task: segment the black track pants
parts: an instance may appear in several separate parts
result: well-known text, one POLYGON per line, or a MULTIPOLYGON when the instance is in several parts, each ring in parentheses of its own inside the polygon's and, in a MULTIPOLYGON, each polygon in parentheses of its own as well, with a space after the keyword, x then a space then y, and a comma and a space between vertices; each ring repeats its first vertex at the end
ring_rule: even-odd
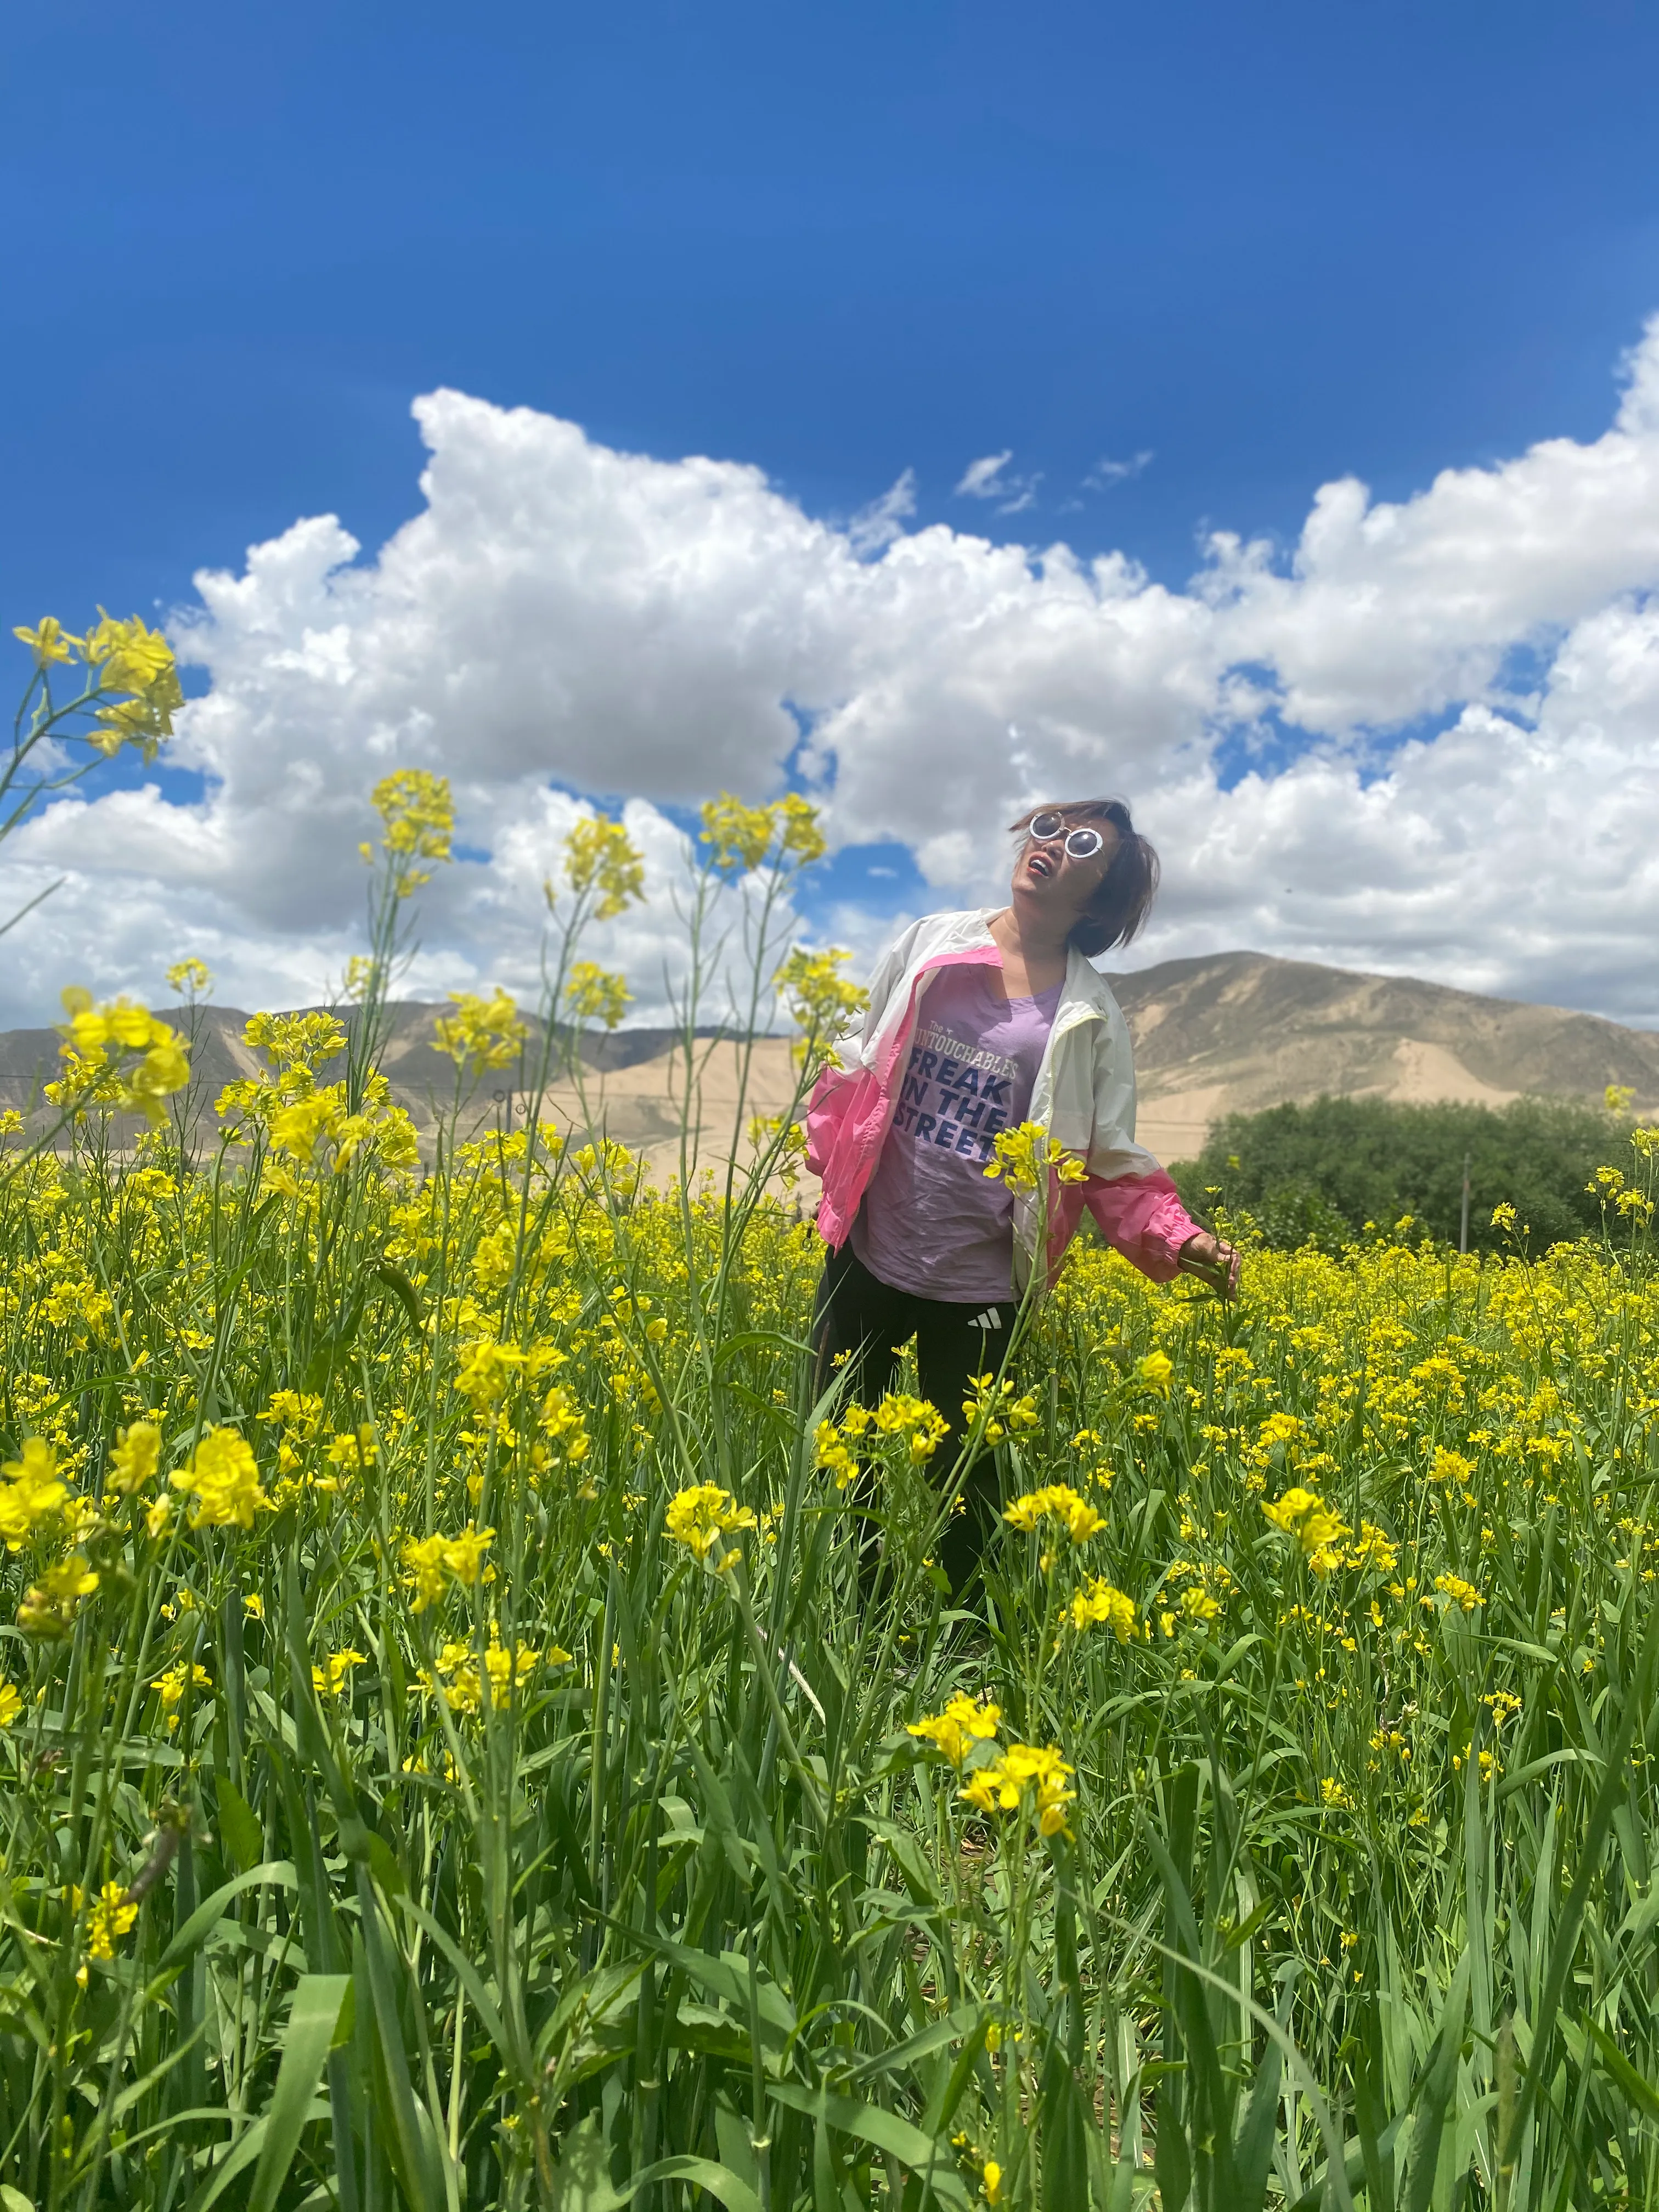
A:
MULTIPOLYGON (((821 1392, 832 1376, 836 1358, 843 1352, 852 1370, 851 1394, 860 1403, 872 1408, 891 1388, 901 1348, 913 1335, 916 1341, 919 1389, 951 1425, 951 1437, 939 1447, 932 1463, 944 1474, 952 1467, 965 1427, 963 1403, 970 1377, 1000 1370, 1016 1312, 1012 1302, 992 1307, 938 1301, 893 1288, 877 1279, 856 1257, 849 1240, 826 1259, 817 1295, 813 1332, 816 1387, 821 1392)), ((964 1510, 949 1517, 940 1540, 940 1562, 955 1599, 962 1599, 1000 1510, 1000 1486, 994 1459, 988 1450, 975 1462, 963 1486, 964 1510)))

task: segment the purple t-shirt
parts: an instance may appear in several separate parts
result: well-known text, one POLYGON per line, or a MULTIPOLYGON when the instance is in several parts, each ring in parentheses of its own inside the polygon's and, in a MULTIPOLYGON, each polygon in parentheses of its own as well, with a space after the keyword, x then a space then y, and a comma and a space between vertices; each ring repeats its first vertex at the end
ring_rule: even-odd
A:
POLYGON ((996 1133, 1024 1121, 1062 987, 1031 997, 1011 999, 1002 994, 1000 969, 971 963, 941 969, 926 990, 894 1118, 850 1237, 857 1257, 874 1276, 894 1288, 944 1302, 994 1305, 1012 1297, 1012 1198, 1002 1180, 984 1176, 996 1133))

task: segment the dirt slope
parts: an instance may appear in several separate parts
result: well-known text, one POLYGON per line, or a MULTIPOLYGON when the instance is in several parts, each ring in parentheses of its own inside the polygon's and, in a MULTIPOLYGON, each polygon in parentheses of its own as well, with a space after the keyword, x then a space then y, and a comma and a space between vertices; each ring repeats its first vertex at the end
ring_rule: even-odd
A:
POLYGON ((1326 1095, 1370 1095, 1403 1101, 1458 1100, 1498 1105, 1524 1092, 1599 1101, 1609 1083, 1630 1086, 1639 1110, 1659 1111, 1659 1036, 1560 1009, 1486 997, 1416 980, 1363 974, 1241 951, 1164 963, 1139 973, 1109 978, 1135 1036, 1141 1140, 1164 1158, 1191 1157, 1220 1115, 1326 1095))
MULTIPOLYGON (((1638 1111, 1659 1115, 1659 1036, 1560 1009, 1485 997, 1409 978, 1376 976, 1243 951, 1164 963, 1134 974, 1108 977, 1135 1036, 1142 1142, 1164 1160, 1191 1157, 1220 1115, 1328 1094, 1501 1103, 1523 1092, 1599 1100, 1610 1083, 1632 1088, 1638 1111)), ((677 1168, 685 1062, 666 1030, 626 1030, 582 1039, 583 1083, 556 1085, 550 1103, 558 1120, 582 1123, 591 1113, 617 1140, 645 1152, 657 1175, 677 1168)), ((750 1115, 781 1111, 793 1093, 793 1069, 787 1041, 762 1037, 749 1047, 748 1100, 738 1111, 740 1045, 727 1038, 699 1039, 691 1155, 703 1165, 723 1160, 750 1115)), ((428 1141, 453 1095, 454 1067, 431 1046, 434 1006, 399 1006, 384 1063, 395 1091, 428 1141)), ((242 1039, 245 1013, 209 1006, 198 1013, 193 1092, 208 1115, 222 1085, 259 1064, 242 1039)), ((58 1036, 50 1029, 0 1032, 0 1103, 29 1110, 56 1067, 58 1036)), ((470 1126, 523 1112, 523 1072, 514 1068, 489 1077, 467 1112, 470 1126)))

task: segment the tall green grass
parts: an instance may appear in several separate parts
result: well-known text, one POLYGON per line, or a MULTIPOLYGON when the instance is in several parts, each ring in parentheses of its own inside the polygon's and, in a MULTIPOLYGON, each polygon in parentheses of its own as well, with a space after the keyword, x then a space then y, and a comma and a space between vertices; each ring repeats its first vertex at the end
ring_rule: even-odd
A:
MULTIPOLYGON (((344 1083, 330 1100, 323 1033, 271 1032, 270 1084, 217 1121, 184 1109, 135 1156, 95 1109, 74 1121, 69 1150, 15 1152, 0 1189, 9 1445, 41 1439, 70 1490, 6 1554, 3 1888, 0 1888, 0 2173, 7 2206, 416 2208, 945 2205, 1550 2207, 1659 2203, 1654 1770, 1659 1729, 1651 1525, 1658 1299, 1642 1226, 1532 1262, 1455 1261, 1431 1247, 1253 1257, 1238 1305, 1146 1285, 1109 1254, 1080 1250, 983 1401, 971 1449, 994 1453, 1007 1498, 1062 1483, 1101 1516, 1095 1534, 1004 1526, 975 1605, 953 1612, 931 1561, 953 1474, 900 1424, 852 1439, 863 1473, 841 1487, 820 1425, 848 1427, 839 1379, 817 1401, 805 1342, 818 1251, 779 1194, 788 1130, 762 1132, 751 1169, 654 1190, 598 1129, 455 1139, 468 1084, 517 1043, 500 1008, 467 1013, 449 1139, 420 1174, 375 1084, 375 1047, 422 850, 389 841, 344 1083), (1060 1750, 1075 1796, 1061 1828, 963 1802, 963 1784, 1012 1742, 1060 1750), (216 1434, 248 1441, 264 1499, 246 1517, 190 1526, 216 1434), (912 1727, 960 1694, 1000 1708, 961 1772, 912 1727), (1262 1511, 1301 1489, 1346 1532, 1315 1546, 1262 1511), (118 1453, 143 1420, 162 1437, 157 1472, 123 1495, 118 1453), (710 1484, 725 1523, 698 1556, 675 1499, 710 1484), (1100 1580, 1130 1600, 1127 1638, 1073 1613, 1100 1580), (27 1597, 67 1559, 82 1563, 53 1623, 27 1597), (873 1516, 885 1570, 861 1603, 859 1550, 873 1516)), ((690 930, 696 975, 721 972, 723 929, 750 930, 746 1030, 771 1019, 789 877, 811 848, 796 817, 718 817, 690 930)), ((544 1037, 587 988, 580 934, 627 858, 601 840, 562 887, 544 1037)), ((827 969, 793 969, 808 1036, 835 1010, 827 969)), ((706 998, 684 1003, 688 1127, 706 998)))

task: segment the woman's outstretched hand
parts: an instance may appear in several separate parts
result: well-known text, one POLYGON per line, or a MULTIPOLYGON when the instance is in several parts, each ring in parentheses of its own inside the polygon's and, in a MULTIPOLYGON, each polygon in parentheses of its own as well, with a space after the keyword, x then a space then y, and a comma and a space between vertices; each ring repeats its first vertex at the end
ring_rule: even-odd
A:
POLYGON ((1235 1248, 1222 1242, 1211 1233, 1202 1231, 1187 1240, 1179 1252, 1177 1263, 1180 1272, 1192 1274, 1208 1283, 1221 1297, 1230 1299, 1237 1294, 1241 1272, 1241 1256, 1235 1248))

